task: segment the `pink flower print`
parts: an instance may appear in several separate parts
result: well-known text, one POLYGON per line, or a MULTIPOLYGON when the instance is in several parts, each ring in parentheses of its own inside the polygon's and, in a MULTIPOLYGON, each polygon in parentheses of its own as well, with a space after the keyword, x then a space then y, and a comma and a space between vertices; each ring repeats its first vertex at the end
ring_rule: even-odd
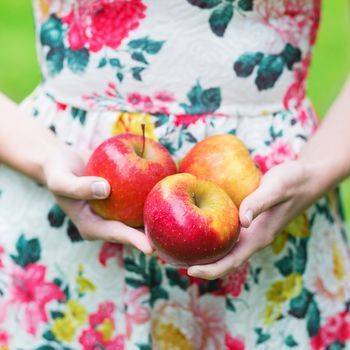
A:
POLYGON ((149 309, 141 305, 140 300, 141 297, 149 293, 149 287, 143 286, 138 288, 131 291, 127 291, 128 295, 128 300, 126 306, 127 306, 127 310, 125 314, 126 324, 126 337, 130 338, 132 331, 132 324, 134 323, 138 324, 142 324, 146 322, 150 319, 150 313, 149 309))
POLYGON ((232 337, 230 333, 227 332, 225 336, 225 340, 226 350, 245 350, 245 345, 243 341, 241 339, 232 337))
POLYGON ((128 102, 133 106, 139 106, 142 102, 143 98, 141 94, 137 93, 130 93, 127 98, 128 102))
POLYGON ((159 92, 158 92, 154 95, 155 99, 165 103, 170 103, 174 101, 174 95, 166 91, 161 91, 159 92))
POLYGON ((118 266, 122 267, 123 265, 123 259, 122 254, 123 248, 121 244, 112 243, 108 242, 105 242, 102 246, 100 250, 99 257, 99 261, 105 268, 107 265, 107 261, 111 258, 116 258, 118 266))
POLYGON ((45 308, 47 303, 54 300, 65 300, 65 295, 55 283, 45 281, 46 267, 38 264, 33 263, 28 265, 23 269, 19 266, 16 265, 12 273, 12 283, 9 290, 10 298, 3 303, 0 307, 3 311, 0 315, 0 322, 5 316, 6 312, 5 310, 14 306, 18 306, 24 310, 25 316, 25 327, 28 333, 35 335, 40 322, 48 322, 48 317, 45 308))
POLYGON ((129 35, 129 32, 138 28, 140 20, 144 18, 146 7, 141 0, 136 0, 122 1, 116 0, 112 1, 108 0, 95 1, 91 4, 82 4, 77 8, 73 7, 72 11, 68 15, 61 20, 69 26, 67 35, 70 48, 74 50, 78 50, 86 47, 89 51, 96 52, 100 50, 105 46, 115 49, 119 47, 123 39, 129 35))
POLYGON ((95 327, 100 324, 103 323, 104 320, 108 318, 111 319, 115 309, 115 305, 112 301, 107 301, 99 305, 97 312, 91 314, 89 318, 89 322, 92 327, 95 327))
POLYGON ((254 160, 260 168, 263 174, 267 172, 271 168, 286 161, 290 160, 294 160, 297 158, 297 154, 292 150, 290 143, 286 142, 279 138, 272 143, 271 144, 271 153, 265 156, 259 155, 254 156, 254 160))
POLYGON ((5 250, 4 250, 3 246, 0 246, 0 268, 1 270, 4 266, 2 259, 1 260, 3 253, 4 255, 5 250))
POLYGON ((225 292, 226 293, 228 293, 234 297, 238 297, 241 293, 243 287, 246 281, 247 276, 249 269, 249 262, 246 262, 246 263, 239 267, 233 272, 229 274, 223 279, 221 281, 221 285, 225 292))

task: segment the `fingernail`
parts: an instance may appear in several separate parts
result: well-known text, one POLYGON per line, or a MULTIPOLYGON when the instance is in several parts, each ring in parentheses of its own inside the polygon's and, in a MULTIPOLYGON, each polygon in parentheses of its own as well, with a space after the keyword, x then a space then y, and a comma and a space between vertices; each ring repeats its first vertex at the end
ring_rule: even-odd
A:
POLYGON ((251 209, 248 209, 245 214, 245 218, 247 219, 249 225, 250 225, 253 219, 253 213, 251 209))
POLYGON ((94 198, 98 199, 102 199, 106 197, 108 193, 108 189, 106 183, 103 181, 98 181, 93 183, 92 183, 91 187, 94 198))

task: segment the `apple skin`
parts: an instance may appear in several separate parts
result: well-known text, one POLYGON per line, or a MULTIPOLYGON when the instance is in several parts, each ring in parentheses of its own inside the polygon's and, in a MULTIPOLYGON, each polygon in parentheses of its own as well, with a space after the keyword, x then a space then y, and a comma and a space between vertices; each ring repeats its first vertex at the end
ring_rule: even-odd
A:
POLYGON ((90 176, 97 176, 105 178, 109 182, 111 189, 110 196, 102 200, 91 200, 90 205, 93 211, 104 218, 120 221, 132 227, 143 227, 143 208, 147 196, 156 183, 165 177, 177 172, 176 165, 169 152, 159 143, 145 137, 145 148, 143 157, 140 156, 142 151, 143 136, 134 134, 123 134, 107 139, 94 151, 89 160, 86 168, 85 175, 90 176))
POLYGON ((256 166, 243 142, 238 138, 232 135, 225 134, 211 136, 196 144, 183 159, 180 164, 179 173, 190 173, 204 180, 211 181, 215 183, 225 190, 238 208, 242 200, 256 189, 259 185, 262 174, 256 166))
POLYGON ((216 184, 206 181, 200 180, 193 175, 184 173, 169 176, 159 182, 151 191, 147 197, 144 209, 144 219, 146 235, 157 251, 158 255, 167 262, 174 265, 183 267, 198 264, 204 264, 216 261, 227 254, 233 247, 238 238, 240 227, 238 210, 227 194, 216 184))

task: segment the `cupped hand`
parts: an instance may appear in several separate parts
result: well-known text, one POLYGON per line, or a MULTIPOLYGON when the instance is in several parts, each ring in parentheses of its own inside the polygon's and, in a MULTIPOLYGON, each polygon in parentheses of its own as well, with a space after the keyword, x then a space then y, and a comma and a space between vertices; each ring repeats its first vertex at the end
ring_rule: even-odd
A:
POLYGON ((91 176, 84 176, 84 169, 90 153, 77 151, 68 146, 61 146, 54 150, 47 159, 43 167, 47 188, 54 194, 57 201, 60 206, 66 213, 77 227, 82 237, 86 240, 101 240, 129 245, 133 246, 146 254, 152 254, 153 250, 145 234, 141 231, 130 227, 120 222, 111 220, 106 220, 92 212, 87 201, 91 199, 99 199, 108 198, 110 191, 110 187, 108 182, 103 178, 91 176))
POLYGON ((239 240, 234 247, 232 251, 223 258, 216 262, 210 264, 204 265, 191 266, 188 270, 188 274, 192 276, 211 280, 222 277, 236 269, 253 255, 260 250, 271 244, 275 237, 297 216, 316 200, 320 194, 314 179, 312 167, 308 167, 298 160, 296 161, 290 161, 274 167, 267 172, 263 177, 259 187, 242 201, 239 210, 240 219, 242 227, 240 233, 239 240))

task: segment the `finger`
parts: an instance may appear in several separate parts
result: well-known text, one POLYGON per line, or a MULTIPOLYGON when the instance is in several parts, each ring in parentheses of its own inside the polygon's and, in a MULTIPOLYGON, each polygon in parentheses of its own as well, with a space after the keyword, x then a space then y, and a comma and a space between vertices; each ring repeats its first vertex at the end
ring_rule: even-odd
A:
POLYGON ((61 171, 50 178, 47 185, 50 190, 54 193, 58 195, 74 199, 81 200, 99 199, 103 199, 108 197, 110 193, 110 186, 108 182, 104 179, 100 177, 88 176, 77 176, 67 171, 61 171))
POLYGON ((154 251, 151 245, 145 234, 120 222, 112 220, 106 220, 92 212, 89 206, 86 202, 73 200, 64 197, 56 196, 56 199, 62 209, 68 214, 75 224, 83 238, 89 240, 102 240, 114 243, 118 243, 130 245, 138 249, 149 256, 154 251))
POLYGON ((220 278, 239 267, 243 263, 253 255, 254 253, 262 248, 256 239, 252 238, 252 233, 247 230, 242 229, 241 231, 240 238, 238 242, 235 246, 232 251, 223 258, 218 261, 211 264, 202 265, 198 265, 192 266, 188 268, 187 273, 191 276, 209 280, 220 278))
POLYGON ((288 199, 287 193, 284 188, 282 180, 268 175, 268 172, 258 188, 244 199, 240 205, 239 211, 240 221, 242 226, 246 228, 249 227, 252 222, 259 214, 288 199))
POLYGON ((152 254, 154 250, 151 245, 145 234, 120 222, 109 220, 96 220, 95 222, 91 223, 85 233, 91 237, 95 237, 97 239, 101 239, 106 241, 130 245, 136 248, 144 253, 148 255, 152 254))

